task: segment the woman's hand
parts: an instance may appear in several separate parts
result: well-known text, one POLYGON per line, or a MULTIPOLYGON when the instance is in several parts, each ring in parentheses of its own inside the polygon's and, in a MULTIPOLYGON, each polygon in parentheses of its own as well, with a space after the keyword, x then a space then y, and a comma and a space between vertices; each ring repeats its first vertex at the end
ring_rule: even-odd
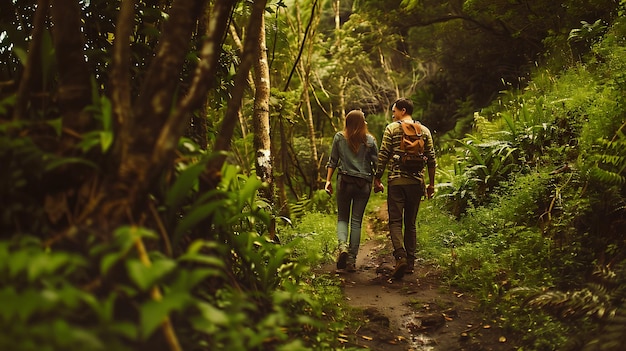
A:
POLYGON ((325 188, 324 188, 326 192, 330 195, 332 195, 333 191, 332 182, 327 180, 325 184, 325 188))
POLYGON ((376 178, 374 180, 374 192, 376 193, 380 192, 384 192, 384 186, 380 179, 376 178))

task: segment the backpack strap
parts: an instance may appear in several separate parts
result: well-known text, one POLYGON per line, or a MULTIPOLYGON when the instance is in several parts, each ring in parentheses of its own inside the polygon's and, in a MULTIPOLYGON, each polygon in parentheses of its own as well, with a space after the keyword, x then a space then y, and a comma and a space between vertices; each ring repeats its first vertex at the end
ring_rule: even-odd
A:
POLYGON ((402 127, 403 130, 405 134, 410 135, 416 135, 421 136, 422 132, 421 125, 422 124, 417 121, 413 120, 412 123, 398 121, 402 127))

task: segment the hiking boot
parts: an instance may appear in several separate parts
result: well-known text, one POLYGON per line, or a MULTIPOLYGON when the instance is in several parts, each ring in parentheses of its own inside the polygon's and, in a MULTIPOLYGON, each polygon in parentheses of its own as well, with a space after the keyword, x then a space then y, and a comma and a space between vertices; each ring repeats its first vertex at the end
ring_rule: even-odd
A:
POLYGON ((347 264, 348 254, 346 251, 341 251, 338 257, 336 265, 337 269, 345 269, 347 264))
POLYGON ((407 263, 407 267, 404 273, 408 275, 411 274, 413 274, 415 270, 414 267, 414 262, 412 261, 408 261, 407 263))
POLYGON ((404 275, 408 266, 407 259, 403 257, 396 260, 396 264, 392 273, 392 277, 395 279, 401 279, 404 275))
POLYGON ((356 267, 355 263, 351 263, 353 262, 349 263, 348 262, 346 270, 349 272, 356 272, 356 267))

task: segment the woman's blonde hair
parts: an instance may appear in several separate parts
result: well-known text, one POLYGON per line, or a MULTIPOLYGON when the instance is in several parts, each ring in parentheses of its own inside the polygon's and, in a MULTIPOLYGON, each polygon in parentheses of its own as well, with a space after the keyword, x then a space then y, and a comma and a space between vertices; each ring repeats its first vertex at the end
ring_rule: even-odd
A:
POLYGON ((366 144, 367 140, 367 134, 369 134, 365 120, 365 114, 360 110, 352 110, 346 115, 345 124, 344 128, 343 133, 347 140, 349 146, 352 151, 356 154, 361 144, 366 144))

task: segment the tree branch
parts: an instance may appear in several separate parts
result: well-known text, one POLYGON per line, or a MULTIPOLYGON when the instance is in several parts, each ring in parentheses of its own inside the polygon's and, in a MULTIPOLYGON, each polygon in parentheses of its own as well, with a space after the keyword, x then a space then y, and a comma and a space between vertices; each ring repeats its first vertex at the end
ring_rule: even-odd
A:
MULTIPOLYGON (((214 151, 226 151, 230 149, 230 144, 234 127, 237 121, 237 115, 240 108, 243 95, 245 89, 249 71, 252 66, 257 48, 259 33, 252 28, 258 28, 260 19, 264 15, 266 0, 254 1, 251 16, 248 25, 247 35, 244 42, 244 51, 242 54, 242 59, 235 77, 234 88, 231 94, 231 98, 228 103, 226 114, 219 133, 215 142, 214 151)), ((225 160, 224 156, 221 156, 221 163, 225 160)))
POLYGON ((233 0, 226 0, 224 1, 219 1, 214 5, 213 14, 209 23, 208 34, 203 46, 200 57, 189 92, 183 99, 176 110, 167 121, 161 131, 152 154, 152 160, 153 164, 158 164, 159 160, 169 157, 176 146, 179 138, 183 135, 184 131, 188 124, 191 117, 191 113, 194 109, 199 108, 204 98, 215 82, 214 78, 217 73, 218 61, 221 50, 221 39, 227 30, 230 14, 236 2, 233 0))

